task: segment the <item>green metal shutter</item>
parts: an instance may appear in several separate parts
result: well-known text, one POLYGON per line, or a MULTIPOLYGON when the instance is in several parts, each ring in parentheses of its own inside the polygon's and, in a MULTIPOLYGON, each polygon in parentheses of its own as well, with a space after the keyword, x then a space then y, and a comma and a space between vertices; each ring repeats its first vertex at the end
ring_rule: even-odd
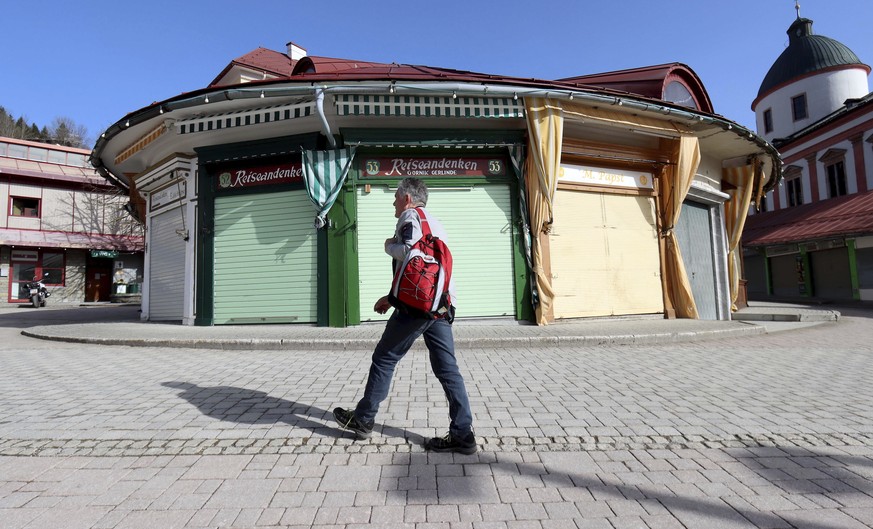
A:
MULTIPOLYGON (((430 188, 427 210, 438 218, 447 233, 453 257, 453 274, 457 297, 458 317, 515 316, 511 206, 510 188, 505 185, 478 185, 471 188, 430 188)), ((396 221, 393 215, 394 190, 383 186, 373 186, 368 194, 363 187, 358 187, 358 243, 361 321, 385 320, 391 314, 379 315, 372 310, 375 301, 388 293, 391 281, 391 259, 384 251, 384 241, 393 235, 396 221)))
POLYGON ((810 253, 813 284, 813 296, 839 300, 853 300, 852 282, 847 248, 843 248, 815 251, 810 253))
POLYGON ((393 215, 393 191, 386 186, 371 186, 371 192, 366 192, 364 187, 357 187, 357 241, 359 276, 360 315, 362 321, 386 320, 390 314, 380 315, 374 312, 373 307, 378 299, 388 294, 392 278, 391 258, 384 252, 384 240, 393 236, 396 220, 393 215))
POLYGON ((305 189, 291 191, 219 197, 215 200, 214 304, 214 324, 313 322, 317 321, 317 281, 316 268, 317 254, 316 233, 312 225, 314 212, 305 189))
POLYGON ((770 264, 773 293, 774 296, 799 296, 802 292, 799 288, 804 284, 798 281, 797 267, 798 259, 802 259, 799 254, 792 254, 790 255, 783 255, 770 258, 770 264))
POLYGON ((767 295, 767 280, 765 264, 765 258, 763 254, 755 254, 751 255, 747 255, 743 257, 743 269, 745 278, 747 281, 747 296, 752 297, 762 297, 767 295))

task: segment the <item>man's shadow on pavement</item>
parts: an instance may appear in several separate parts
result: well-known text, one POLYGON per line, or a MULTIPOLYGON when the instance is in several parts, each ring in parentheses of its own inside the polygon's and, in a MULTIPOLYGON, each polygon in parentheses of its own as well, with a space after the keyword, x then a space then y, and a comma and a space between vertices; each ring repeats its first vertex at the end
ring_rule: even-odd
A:
MULTIPOLYGON (((230 386, 203 387, 185 382, 163 382, 162 386, 180 390, 179 396, 194 406, 203 414, 216 419, 243 424, 275 424, 284 423, 296 428, 306 429, 314 434, 333 438, 355 437, 354 433, 330 426, 334 419, 331 411, 292 401, 270 396, 265 392, 230 386)), ((381 426, 381 435, 404 438, 411 444, 424 444, 424 437, 401 428, 381 426)))

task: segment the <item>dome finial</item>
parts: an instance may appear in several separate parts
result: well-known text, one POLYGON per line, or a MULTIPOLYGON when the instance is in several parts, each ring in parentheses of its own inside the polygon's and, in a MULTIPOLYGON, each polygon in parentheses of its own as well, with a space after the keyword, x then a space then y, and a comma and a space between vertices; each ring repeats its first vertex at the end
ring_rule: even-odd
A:
POLYGON ((798 20, 799 19, 801 18, 800 13, 800 5, 799 0, 795 0, 795 7, 797 15, 798 20))

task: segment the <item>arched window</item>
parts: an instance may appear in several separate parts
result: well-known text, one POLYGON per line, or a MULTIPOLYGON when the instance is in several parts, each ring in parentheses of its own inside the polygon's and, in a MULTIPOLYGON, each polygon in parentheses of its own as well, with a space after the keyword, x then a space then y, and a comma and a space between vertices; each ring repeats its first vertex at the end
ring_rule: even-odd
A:
POLYGON ((668 83, 665 89, 664 96, 664 100, 689 108, 699 110, 694 98, 691 93, 684 84, 678 81, 673 81, 668 83))

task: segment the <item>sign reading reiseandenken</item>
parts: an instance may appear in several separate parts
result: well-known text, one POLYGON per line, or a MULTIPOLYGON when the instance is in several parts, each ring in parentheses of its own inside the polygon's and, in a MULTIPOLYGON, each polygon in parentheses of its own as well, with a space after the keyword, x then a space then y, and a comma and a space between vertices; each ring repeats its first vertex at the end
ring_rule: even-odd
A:
POLYGON ((498 158, 435 157, 386 157, 362 157, 360 163, 362 175, 366 177, 406 177, 410 176, 419 177, 447 176, 470 177, 495 176, 502 176, 506 174, 505 162, 498 158))
POLYGON ((263 185, 303 182, 302 162, 283 163, 266 166, 226 169, 220 171, 215 181, 215 186, 217 190, 249 187, 263 185))
POLYGON ((566 164, 562 164, 559 171, 559 181, 627 188, 644 189, 653 189, 653 177, 652 173, 609 168, 601 168, 566 164))

